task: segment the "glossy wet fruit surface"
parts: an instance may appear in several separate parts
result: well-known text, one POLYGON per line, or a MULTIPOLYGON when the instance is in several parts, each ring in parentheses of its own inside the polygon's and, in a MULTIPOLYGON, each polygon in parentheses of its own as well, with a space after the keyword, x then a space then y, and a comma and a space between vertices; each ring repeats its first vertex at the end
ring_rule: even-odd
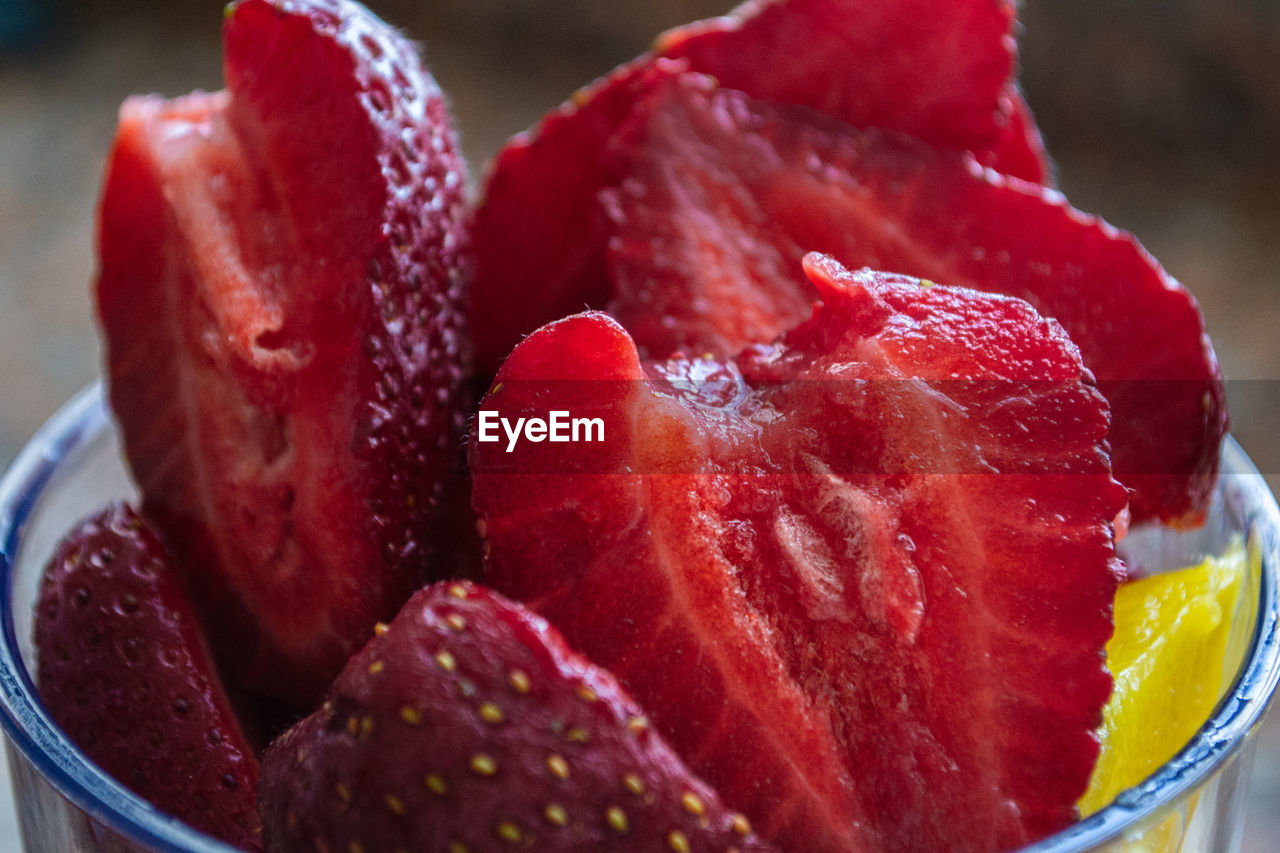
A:
POLYGON ((224 24, 226 91, 166 101, 151 97, 126 101, 108 169, 100 215, 98 297, 112 407, 119 417, 131 468, 142 490, 142 509, 175 553, 210 629, 214 649, 237 687, 306 709, 380 618, 388 618, 444 558, 438 538, 463 410, 460 385, 468 347, 460 306, 470 271, 463 193, 464 172, 440 92, 405 39, 355 3, 243 1, 232 6, 224 24))
POLYGON ((1187 738, 1240 651, 1227 601, 1241 589, 1225 561, 1128 586, 1117 603, 1116 530, 1133 520, 1187 527, 1202 522, 1227 424, 1221 377, 1195 302, 1131 237, 1073 208, 1047 184, 1052 168, 1015 77, 1015 4, 1006 0, 762 0, 661 36, 651 51, 592 84, 498 153, 481 197, 471 200, 442 94, 405 38, 348 0, 238 0, 224 18, 226 91, 125 102, 100 207, 98 300, 110 393, 152 537, 124 507, 89 525, 47 578, 43 634, 56 703, 71 695, 68 729, 132 759, 109 772, 135 782, 160 781, 152 802, 247 847, 258 843, 251 779, 222 775, 232 804, 214 807, 198 766, 188 812, 156 746, 256 769, 242 737, 189 745, 180 726, 139 705, 152 690, 204 685, 198 717, 237 727, 195 621, 199 620, 243 718, 286 733, 267 752, 262 813, 271 849, 627 850, 992 851, 1015 849, 1067 826, 1187 738), (160 600, 158 623, 131 622, 133 604, 85 628, 78 571, 162 564, 167 580, 115 600, 160 600), (115 667, 148 741, 134 749, 119 724, 84 712, 115 667), (185 664, 149 680, 138 640, 185 664), (490 388, 478 413, 464 385, 490 388), (482 549, 487 589, 457 579, 478 573, 482 549), (1114 601, 1124 624, 1109 647, 1114 601))
POLYGON ((587 306, 604 309, 608 293, 599 240, 598 192, 627 177, 601 160, 622 122, 644 112, 643 96, 656 76, 693 71, 716 77, 725 86, 769 102, 804 106, 859 127, 880 127, 915 136, 945 151, 973 151, 981 163, 1039 183, 1050 170, 1033 118, 1015 85, 1014 4, 1005 0, 963 0, 942 4, 905 0, 870 2, 863 0, 767 0, 742 4, 731 16, 692 23, 663 34, 650 52, 585 88, 532 129, 511 139, 491 164, 476 222, 478 269, 473 305, 478 365, 489 376, 524 333, 587 306))
POLYGON ((1196 302, 1130 236, 1072 208, 1059 193, 985 168, 975 156, 881 129, 862 130, 804 107, 754 98, 673 62, 637 62, 545 120, 536 132, 500 153, 477 217, 478 279, 472 308, 487 318, 478 339, 482 371, 495 368, 500 351, 534 327, 585 305, 610 312, 625 325, 646 357, 665 358, 673 354, 730 356, 749 344, 765 343, 806 316, 815 294, 798 269, 805 252, 827 252, 849 267, 867 266, 1025 299, 1065 326, 1112 405, 1114 469, 1132 493, 1132 516, 1184 526, 1199 524, 1216 478, 1218 450, 1227 425, 1222 377, 1196 302), (544 198, 553 214, 527 225, 521 218, 544 198))
POLYGON ((1061 328, 1018 301, 872 272, 848 273, 828 258, 811 256, 805 265, 822 300, 813 317, 775 342, 732 358, 642 363, 623 327, 599 313, 568 318, 531 335, 508 359, 482 406, 510 417, 563 409, 603 419, 609 440, 600 446, 522 443, 512 451, 471 438, 475 503, 486 537, 488 580, 547 615, 575 646, 617 674, 684 758, 768 838, 791 850, 1008 849, 1070 823, 1098 749, 1093 734, 1111 683, 1101 662, 1117 575, 1110 523, 1125 501, 1104 456, 1107 411, 1061 328))

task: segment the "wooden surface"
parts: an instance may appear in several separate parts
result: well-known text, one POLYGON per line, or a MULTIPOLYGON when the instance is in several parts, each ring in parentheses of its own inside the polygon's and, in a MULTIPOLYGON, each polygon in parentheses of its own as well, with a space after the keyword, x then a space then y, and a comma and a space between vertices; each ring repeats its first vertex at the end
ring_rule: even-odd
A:
MULTIPOLYGON (((1022 42, 1024 84, 1059 167, 1059 184, 1074 204, 1134 233, 1200 299, 1228 381, 1234 433, 1275 485, 1280 484, 1280 447, 1273 434, 1280 405, 1280 105, 1280 4, 1250 0, 1072 0, 1026 0, 1022 42)), ((170 95, 220 85, 218 38, 221 2, 63 2, 41 45, 0 54, 0 468, 44 419, 96 374, 99 355, 87 291, 93 268, 93 214, 101 166, 120 100, 131 92, 157 91, 170 95)), ((510 133, 525 127, 582 83, 643 49, 656 31, 685 20, 726 10, 730 2, 699 0, 392 0, 370 4, 425 45, 432 69, 452 100, 475 171, 510 133)), ((1280 847, 1280 723, 1272 713, 1255 766, 1245 850, 1270 853, 1280 847)), ((13 841, 0 817, 0 851, 13 841)))

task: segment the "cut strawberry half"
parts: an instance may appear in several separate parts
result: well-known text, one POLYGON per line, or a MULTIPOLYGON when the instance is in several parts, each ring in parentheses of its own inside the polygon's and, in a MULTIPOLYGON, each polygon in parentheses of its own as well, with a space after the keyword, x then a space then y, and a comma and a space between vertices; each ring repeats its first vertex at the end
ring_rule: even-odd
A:
POLYGON ((153 532, 126 505, 116 504, 79 524, 58 546, 42 578, 35 627, 40 697, 53 719, 85 754, 105 771, 160 810, 242 849, 261 850, 257 804, 259 766, 223 691, 190 604, 167 554, 153 532))
POLYGON ((100 214, 98 295, 111 399, 147 515, 174 551, 210 628, 215 649, 236 684, 304 706, 311 703, 380 618, 389 617, 431 570, 455 431, 462 427, 459 391, 467 347, 460 308, 470 276, 463 169, 439 90, 404 39, 355 3, 246 0, 230 7, 224 30, 227 91, 166 101, 153 97, 126 101, 109 165, 100 214))
POLYGON ((606 289, 596 194, 626 177, 601 158, 607 145, 627 118, 644 110, 644 97, 660 79, 691 69, 716 76, 724 85, 763 99, 813 107, 859 126, 880 126, 915 135, 943 149, 978 151, 983 163, 1038 182, 1050 173, 1032 117, 1011 81, 1015 66, 1014 4, 1008 0, 964 0, 943 4, 913 0, 759 0, 745 4, 729 17, 698 22, 663 35, 655 49, 581 91, 531 131, 514 137, 494 160, 476 217, 477 274, 472 306, 478 368, 490 376, 522 335, 585 306, 602 307, 606 289))
POLYGON ((745 818, 724 808, 714 791, 688 771, 610 674, 571 651, 544 619, 488 590, 465 583, 438 584, 414 595, 393 622, 347 664, 322 708, 278 739, 264 757, 262 807, 265 837, 272 851, 359 850, 468 850, 529 849, 551 853, 594 853, 598 851, 769 851, 773 848, 753 835, 745 818))
POLYGON ((854 128, 798 108, 763 103, 686 73, 651 92, 646 110, 615 136, 616 170, 628 178, 602 196, 614 225, 608 261, 613 297, 602 304, 631 331, 644 354, 662 359, 673 352, 731 354, 752 343, 768 340, 806 316, 816 292, 798 271, 805 251, 825 251, 851 267, 864 265, 1025 299, 1066 328, 1112 404, 1114 465, 1117 476, 1134 491, 1133 517, 1187 524, 1202 518, 1215 480, 1226 415, 1221 375, 1196 302, 1130 236, 1073 209, 1055 192, 982 169, 967 155, 941 152, 905 137, 854 128))
MULTIPOLYGON (((713 75, 721 85, 769 101, 806 106, 859 127, 878 127, 903 132, 940 148, 993 154, 1006 149, 1001 140, 1011 132, 1029 140, 1037 135, 1028 110, 1014 119, 1014 102, 1006 92, 1016 71, 1015 4, 1010 0, 956 0, 943 4, 922 0, 749 0, 725 17, 698 22, 663 34, 654 48, 659 55, 688 60, 691 70, 713 75)), ((991 166, 1031 181, 1045 177, 1044 162, 1019 156, 991 156, 991 166)))
POLYGON ((514 350, 481 408, 511 421, 562 411, 603 421, 603 443, 487 442, 477 419, 470 445, 475 507, 484 527, 490 581, 550 618, 572 644, 615 673, 690 765, 784 850, 1008 850, 1068 825, 1097 754, 1096 727, 1111 685, 1102 660, 1118 573, 1112 521, 1125 505, 1125 492, 1110 476, 1106 449, 1107 407, 1062 328, 1019 300, 866 271, 850 274, 829 259, 812 255, 805 263, 822 302, 810 318, 773 345, 752 347, 737 357, 643 363, 624 328, 601 313, 575 316, 538 330, 514 350))

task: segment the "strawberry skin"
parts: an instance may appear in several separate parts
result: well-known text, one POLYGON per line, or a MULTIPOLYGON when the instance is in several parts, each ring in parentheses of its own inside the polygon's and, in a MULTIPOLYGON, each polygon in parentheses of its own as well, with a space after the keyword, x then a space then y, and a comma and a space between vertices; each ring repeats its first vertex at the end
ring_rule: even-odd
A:
POLYGON ((256 797, 259 768, 219 682, 193 612, 172 565, 160 542, 129 507, 117 503, 77 526, 58 546, 42 578, 35 628, 40 697, 53 719, 86 755, 116 779, 160 809, 209 834, 245 849, 261 849, 256 797))
POLYGON ((856 129, 805 110, 758 101, 687 73, 650 90, 647 105, 612 140, 615 169, 627 179, 600 194, 614 226, 607 234, 610 297, 601 302, 631 333, 644 354, 660 359, 675 352, 731 354, 748 345, 769 340, 806 316, 817 292, 799 271, 806 251, 826 252, 851 268, 866 266, 1025 299, 1067 330, 1112 406, 1115 475, 1133 491, 1133 518, 1191 525, 1200 522, 1212 494, 1227 417, 1221 374, 1196 301, 1132 237, 1070 207, 1060 194, 983 169, 968 155, 943 152, 898 135, 856 129))
POLYGON ((570 650, 546 621, 483 587, 454 582, 424 589, 347 664, 322 708, 276 740, 264 756, 262 810, 267 848, 273 851, 353 850, 476 851, 513 847, 543 851, 765 851, 773 849, 754 836, 744 818, 725 809, 714 792, 688 772, 610 675, 570 650))
POLYGON ((171 548, 209 626, 215 651, 236 686, 308 708, 378 619, 388 618, 436 565, 456 444, 463 422, 460 385, 469 357, 461 307, 471 275, 462 165, 440 91, 405 40, 359 5, 335 0, 245 0, 230 6, 224 27, 226 91, 166 101, 151 97, 126 101, 108 168, 100 212, 98 297, 112 407, 121 424, 127 458, 142 493, 142 510, 171 548))
POLYGON ((1096 728, 1111 685, 1102 661, 1118 574, 1112 521, 1125 505, 1124 491, 1110 476, 1106 447, 1107 408, 1064 331, 1022 301, 872 272, 848 273, 827 257, 809 256, 805 266, 822 301, 809 319, 772 344, 751 347, 735 358, 643 362, 623 327, 601 313, 578 315, 541 328, 513 351, 482 406, 512 420, 562 410, 604 420, 605 443, 481 443, 474 427, 470 444, 475 507, 484 530, 488 581, 553 621, 572 645, 615 673, 684 760, 783 850, 990 851, 1014 848, 1069 825, 1097 754, 1096 728))

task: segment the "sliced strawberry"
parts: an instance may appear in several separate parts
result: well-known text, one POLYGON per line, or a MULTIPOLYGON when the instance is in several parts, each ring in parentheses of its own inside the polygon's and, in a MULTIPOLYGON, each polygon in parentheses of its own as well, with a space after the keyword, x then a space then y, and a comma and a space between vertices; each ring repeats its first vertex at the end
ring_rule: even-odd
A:
POLYGON ((603 223, 596 201, 597 191, 616 182, 619 176, 607 169, 601 157, 608 140, 631 113, 634 103, 661 81, 679 72, 683 64, 646 55, 576 93, 572 100, 545 116, 537 128, 510 139, 494 160, 475 219, 474 238, 477 249, 476 283, 471 305, 477 368, 490 377, 514 344, 525 333, 605 297, 603 223))
POLYGON ((1011 82, 1002 97, 1010 119, 989 151, 974 152, 978 161, 986 166, 1008 175, 1051 187, 1056 185, 1053 165, 1045 146, 1043 138, 1034 120, 1031 110, 1019 88, 1011 82))
POLYGON ((865 265, 1025 299, 1064 325, 1112 404, 1114 464, 1117 475, 1134 491, 1134 517, 1188 523, 1201 517, 1212 491, 1227 416, 1220 372, 1195 300, 1129 236, 1071 208, 1059 194, 982 169, 967 155, 943 153, 902 136, 860 131, 800 109, 763 103, 686 74, 650 93, 649 109, 616 135, 617 169, 629 178, 602 195, 615 226, 609 259, 613 298, 603 303, 634 335, 643 353, 660 358, 675 352, 730 354, 751 343, 768 340, 805 316, 816 292, 798 271, 805 251, 825 251, 851 267, 865 265))
POLYGON ((78 525, 57 548, 41 581, 35 628, 40 697, 53 719, 93 762, 153 805, 200 830, 244 849, 262 849, 257 812, 258 763, 238 724, 217 677, 194 614, 167 554, 153 532, 124 504, 116 504, 78 525))
POLYGON ((389 617, 431 570, 452 448, 451 431, 461 429, 460 383, 467 358, 461 306, 470 273, 461 162, 439 90, 404 39, 353 3, 245 0, 232 6, 224 25, 228 91, 165 102, 153 97, 126 101, 108 169, 100 216, 98 296, 113 409, 121 423, 127 456, 141 488, 144 512, 161 530, 212 628, 216 652, 237 684, 309 705, 380 618, 389 617))
MULTIPOLYGON (((659 55, 688 60, 691 69, 716 77, 720 84, 763 100, 806 106, 859 127, 879 127, 903 132, 944 149, 995 152, 1006 133, 1017 132, 1038 136, 1027 111, 1012 122, 1014 103, 1006 93, 1016 69, 1015 4, 1010 0, 956 0, 943 4, 925 0, 748 0, 726 17, 699 22, 665 33, 654 48, 659 55)), ((1044 177, 1043 162, 1016 157, 994 159, 992 166, 1032 181, 1044 177)))
POLYGON ((424 589, 348 663, 322 708, 277 740, 264 757, 262 811, 268 847, 273 851, 355 850, 496 850, 511 847, 544 851, 765 851, 773 849, 752 834, 746 819, 727 810, 713 791, 686 769, 611 675, 571 651, 546 621, 482 587, 456 582, 424 589))
POLYGON ((1094 731, 1111 684, 1102 662, 1118 574, 1112 522, 1126 498, 1109 473, 1106 451, 1107 408, 1063 330, 1023 302, 879 273, 850 273, 815 255, 806 264, 824 304, 778 343, 749 349, 736 359, 642 363, 626 331, 603 314, 581 314, 536 331, 514 350, 481 408, 513 420, 563 410, 604 420, 604 444, 483 443, 477 422, 470 439, 475 501, 486 539, 489 579, 560 626, 569 643, 615 673, 685 760, 784 850, 1008 850, 1069 824, 1097 753, 1094 731))
POLYGON ((1014 4, 1008 0, 965 0, 944 4, 918 0, 757 0, 743 4, 732 16, 695 23, 666 34, 657 43, 658 58, 647 53, 581 91, 532 130, 514 137, 493 162, 476 220, 477 273, 472 305, 478 367, 490 376, 522 335, 587 305, 601 307, 606 290, 596 193, 623 180, 625 174, 602 160, 603 151, 625 119, 644 111, 645 94, 664 78, 692 68, 718 77, 723 84, 763 99, 814 107, 858 126, 881 126, 916 135, 944 149, 977 150, 984 163, 1037 182, 1050 174, 1030 112, 1011 82, 1014 69, 1014 4))

